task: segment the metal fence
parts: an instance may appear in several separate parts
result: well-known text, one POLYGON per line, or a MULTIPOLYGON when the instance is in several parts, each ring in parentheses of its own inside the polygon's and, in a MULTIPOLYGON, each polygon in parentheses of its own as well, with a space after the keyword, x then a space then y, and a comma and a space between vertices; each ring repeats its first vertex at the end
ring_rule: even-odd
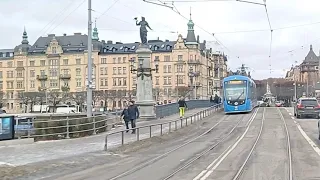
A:
MULTIPOLYGON (((93 135, 100 133, 105 132, 110 129, 117 125, 122 123, 119 117, 121 112, 119 111, 116 113, 110 113, 99 115, 89 118, 85 117, 73 118, 64 115, 64 118, 40 119, 33 119, 35 120, 27 119, 23 121, 16 122, 16 138, 35 138, 35 141, 44 140, 53 140, 62 139, 75 138, 93 135)), ((155 112, 157 118, 161 118, 172 115, 178 113, 178 103, 172 103, 165 105, 159 105, 155 106, 155 112)), ((209 100, 191 100, 186 102, 189 110, 190 109, 209 107, 213 105, 209 100)))
POLYGON ((188 117, 180 118, 170 121, 148 125, 138 127, 129 129, 122 130, 114 132, 108 133, 105 138, 105 144, 104 149, 107 150, 110 136, 115 135, 119 135, 120 133, 120 139, 118 139, 122 142, 118 144, 123 145, 125 144, 125 133, 129 130, 136 130, 136 137, 134 137, 130 136, 127 140, 132 142, 150 138, 154 136, 151 136, 158 131, 161 131, 157 133, 161 136, 165 133, 170 133, 177 130, 182 128, 188 126, 188 124, 192 124, 204 118, 209 116, 213 113, 217 111, 221 108, 221 104, 216 104, 206 109, 189 116, 188 117), (145 132, 141 131, 145 130, 145 132))

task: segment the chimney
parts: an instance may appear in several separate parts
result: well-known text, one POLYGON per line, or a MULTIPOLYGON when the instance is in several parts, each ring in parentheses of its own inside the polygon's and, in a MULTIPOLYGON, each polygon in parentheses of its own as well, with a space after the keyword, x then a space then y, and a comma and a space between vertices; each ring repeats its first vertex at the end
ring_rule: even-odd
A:
POLYGON ((54 34, 48 34, 48 37, 54 37, 56 35, 54 34))
POLYGON ((206 44, 206 40, 204 40, 203 43, 206 44))
POLYGON ((166 39, 165 42, 169 42, 170 41, 166 39))
POLYGON ((104 44, 105 44, 105 40, 100 41, 104 44))
POLYGON ((116 42, 116 44, 124 44, 121 42, 116 42))
POLYGON ((200 41, 199 35, 197 35, 197 43, 201 42, 200 41))
POLYGON ((160 40, 158 36, 157 40, 160 40))
POLYGON ((74 33, 74 35, 81 35, 81 33, 74 33))
POLYGON ((210 53, 212 53, 212 48, 210 48, 210 53))
POLYGON ((64 33, 63 36, 66 36, 68 34, 64 33))
POLYGON ((113 43, 110 39, 109 41, 108 39, 107 44, 112 44, 113 43))

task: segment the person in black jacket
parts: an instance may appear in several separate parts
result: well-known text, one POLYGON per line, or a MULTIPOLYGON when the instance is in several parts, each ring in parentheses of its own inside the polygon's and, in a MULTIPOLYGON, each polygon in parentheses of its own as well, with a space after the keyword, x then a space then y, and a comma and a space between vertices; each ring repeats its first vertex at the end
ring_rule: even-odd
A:
POLYGON ((185 108, 187 108, 187 105, 185 101, 184 97, 181 97, 178 102, 180 117, 181 118, 183 118, 185 113, 185 108))
MULTIPOLYGON (((139 113, 138 107, 134 104, 134 101, 130 101, 130 105, 128 107, 128 113, 129 119, 131 123, 131 127, 134 128, 136 127, 136 119, 138 119, 140 114, 139 113)), ((135 134, 135 129, 133 129, 132 132, 132 134, 135 134)))
POLYGON ((125 123, 127 131, 126 129, 126 132, 129 132, 128 128, 129 130, 129 123, 130 119, 129 116, 128 107, 126 104, 120 116, 121 117, 122 117, 125 123))

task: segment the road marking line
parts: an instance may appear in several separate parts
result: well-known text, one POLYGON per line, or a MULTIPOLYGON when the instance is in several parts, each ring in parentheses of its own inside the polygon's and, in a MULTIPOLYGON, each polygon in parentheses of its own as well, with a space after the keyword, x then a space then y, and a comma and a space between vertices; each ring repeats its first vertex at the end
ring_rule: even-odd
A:
POLYGON ((3 165, 12 166, 10 167, 14 167, 16 166, 10 163, 4 162, 0 162, 0 166, 3 165))
POLYGON ((295 119, 296 118, 292 116, 291 119, 295 119))
POLYGON ((213 172, 222 162, 237 146, 243 138, 244 138, 251 126, 250 126, 254 120, 258 112, 259 111, 255 111, 255 113, 249 121, 250 122, 247 127, 245 131, 239 139, 233 144, 231 148, 230 149, 231 144, 223 153, 221 153, 219 157, 214 160, 209 166, 193 179, 194 180, 204 180, 208 178, 213 172), (200 174, 203 175, 201 178, 200 174))
POLYGON ((294 122, 302 135, 310 145, 316 153, 320 156, 320 150, 318 146, 313 142, 302 128, 298 122, 296 121, 294 121, 294 122))

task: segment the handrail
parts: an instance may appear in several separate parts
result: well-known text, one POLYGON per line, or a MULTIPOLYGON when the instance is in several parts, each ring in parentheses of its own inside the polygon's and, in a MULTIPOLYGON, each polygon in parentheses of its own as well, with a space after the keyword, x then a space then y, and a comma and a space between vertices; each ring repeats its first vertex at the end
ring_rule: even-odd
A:
MULTIPOLYGON (((122 124, 121 120, 119 116, 115 116, 110 113, 106 113, 108 114, 104 114, 91 117, 83 117, 71 118, 67 117, 63 119, 48 119, 44 120, 36 119, 33 120, 27 119, 27 122, 19 122, 19 119, 17 125, 22 125, 16 129, 16 135, 20 138, 35 138, 35 140, 45 140, 49 139, 51 140, 56 139, 67 138, 65 139, 79 137, 90 135, 94 135, 98 133, 106 132, 113 127, 121 123, 122 124)), ((172 104, 158 106, 159 109, 156 108, 157 118, 161 118, 167 116, 177 113, 176 108, 172 108, 178 105, 176 103, 170 103, 172 104)), ((208 100, 195 100, 191 101, 187 101, 187 103, 190 103, 190 109, 206 107, 211 104, 208 100)))
POLYGON ((149 128, 149 138, 153 137, 152 136, 152 127, 156 126, 160 126, 160 134, 163 135, 163 126, 168 124, 169 126, 169 134, 171 131, 171 126, 173 122, 175 125, 175 130, 179 129, 178 128, 176 123, 180 121, 180 128, 184 127, 183 126, 183 121, 185 121, 185 125, 187 126, 188 124, 188 120, 189 118, 192 125, 195 120, 195 122, 204 118, 211 115, 211 114, 221 108, 221 104, 216 104, 206 109, 188 116, 186 117, 173 120, 164 122, 151 124, 137 127, 128 129, 121 130, 114 132, 107 133, 105 137, 105 145, 104 149, 107 150, 108 146, 108 136, 109 136, 121 133, 121 145, 124 145, 124 132, 130 130, 136 130, 137 139, 135 140, 139 141, 140 140, 139 135, 140 137, 140 129, 147 128, 149 128))

